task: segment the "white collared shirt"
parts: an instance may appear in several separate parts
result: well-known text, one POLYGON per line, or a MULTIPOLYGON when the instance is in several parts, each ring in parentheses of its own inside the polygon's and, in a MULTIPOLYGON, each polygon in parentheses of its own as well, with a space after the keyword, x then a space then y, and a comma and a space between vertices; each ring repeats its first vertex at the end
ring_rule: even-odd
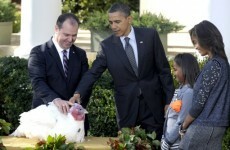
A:
POLYGON ((134 30, 132 26, 131 27, 131 31, 128 36, 124 36, 120 37, 120 39, 123 45, 123 46, 125 50, 125 45, 126 43, 124 38, 127 37, 131 38, 130 39, 129 42, 133 49, 134 53, 137 66, 138 66, 138 54, 136 40, 134 30))
MULTIPOLYGON (((63 52, 64 48, 63 50, 55 40, 53 37, 52 40, 56 48, 62 63, 63 68, 64 70, 63 56, 63 52)), ((66 49, 67 53, 67 57, 69 60, 69 50, 71 49, 66 49)))

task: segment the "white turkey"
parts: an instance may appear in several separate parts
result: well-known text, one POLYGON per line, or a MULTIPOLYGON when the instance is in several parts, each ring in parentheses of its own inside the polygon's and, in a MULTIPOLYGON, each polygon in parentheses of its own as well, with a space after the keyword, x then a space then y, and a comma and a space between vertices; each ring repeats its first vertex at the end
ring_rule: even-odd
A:
POLYGON ((60 112, 56 106, 56 105, 51 102, 48 106, 44 105, 42 105, 38 107, 27 112, 22 113, 20 116, 20 124, 18 127, 10 136, 23 137, 32 138, 36 138, 40 140, 46 140, 47 136, 49 135, 53 136, 58 135, 60 134, 65 136, 67 142, 83 142, 85 133, 84 129, 84 125, 85 113, 87 113, 87 111, 80 105, 76 103, 71 107, 69 112, 67 115, 60 112))

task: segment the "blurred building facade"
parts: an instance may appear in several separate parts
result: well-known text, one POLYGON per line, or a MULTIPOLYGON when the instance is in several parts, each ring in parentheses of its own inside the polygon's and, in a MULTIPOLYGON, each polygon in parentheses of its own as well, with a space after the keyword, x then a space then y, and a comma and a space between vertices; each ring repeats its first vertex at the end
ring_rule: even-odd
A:
POLYGON ((230 11, 229 7, 230 5, 230 0, 140 0, 140 13, 149 12, 158 14, 162 13, 161 14, 173 21, 177 21, 181 24, 186 26, 178 35, 174 34, 169 34, 169 42, 168 40, 169 45, 175 45, 175 43, 179 43, 177 45, 183 44, 186 46, 191 46, 191 42, 188 35, 188 30, 192 28, 196 24, 204 20, 208 20, 215 24, 220 31, 223 37, 225 45, 225 50, 229 61, 230 59, 230 27, 229 29, 230 23, 230 15, 229 17, 230 11))

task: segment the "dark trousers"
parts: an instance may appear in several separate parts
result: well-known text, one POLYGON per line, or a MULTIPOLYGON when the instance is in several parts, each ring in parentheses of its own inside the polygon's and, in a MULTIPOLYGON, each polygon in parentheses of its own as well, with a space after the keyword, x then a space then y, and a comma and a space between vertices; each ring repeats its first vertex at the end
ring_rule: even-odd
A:
POLYGON ((138 116, 137 121, 137 125, 141 125, 139 126, 143 129, 145 129, 146 133, 153 133, 151 132, 155 131, 157 135, 156 139, 160 141, 163 133, 163 124, 161 124, 157 123, 151 111, 150 112, 151 107, 150 109, 146 103, 143 98, 145 97, 141 96, 143 95, 139 96, 139 100, 140 100, 138 116))
POLYGON ((90 127, 89 124, 88 116, 89 115, 85 114, 85 119, 84 123, 85 135, 86 136, 89 134, 87 133, 90 127))

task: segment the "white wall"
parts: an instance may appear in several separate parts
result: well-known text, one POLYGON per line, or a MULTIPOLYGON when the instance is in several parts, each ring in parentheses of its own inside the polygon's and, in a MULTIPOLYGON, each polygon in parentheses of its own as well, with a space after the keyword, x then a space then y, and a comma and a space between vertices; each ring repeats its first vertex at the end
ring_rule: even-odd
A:
POLYGON ((61 0, 22 0, 21 5, 21 27, 20 46, 17 50, 16 48, 14 55, 22 57, 28 57, 29 54, 32 47, 43 43, 51 38, 51 37, 54 33, 54 29, 56 22, 57 18, 61 13, 61 0))
POLYGON ((141 13, 144 13, 145 11, 149 11, 153 13, 160 14, 160 13, 164 15, 166 17, 173 21, 177 21, 181 24, 186 26, 183 30, 183 31, 187 31, 191 28, 197 23, 204 19, 204 18, 207 19, 208 15, 208 6, 207 4, 209 0, 140 0, 140 9, 141 13))
POLYGON ((223 37, 224 42, 225 46, 225 51, 228 57, 229 63, 230 61, 230 0, 210 0, 209 13, 210 11, 209 18, 219 29, 223 37))
MULTIPOLYGON (((229 61, 230 59, 230 8, 229 10, 230 4, 230 0, 140 0, 140 12, 143 13, 147 11, 158 14, 162 14, 166 17, 173 21, 177 21, 181 24, 186 26, 182 31, 182 32, 186 32, 190 29, 196 24, 202 21, 203 20, 208 20, 214 23, 218 28, 222 34, 224 40, 226 53, 228 56, 229 61)), ((189 44, 184 44, 187 45, 189 44)))

